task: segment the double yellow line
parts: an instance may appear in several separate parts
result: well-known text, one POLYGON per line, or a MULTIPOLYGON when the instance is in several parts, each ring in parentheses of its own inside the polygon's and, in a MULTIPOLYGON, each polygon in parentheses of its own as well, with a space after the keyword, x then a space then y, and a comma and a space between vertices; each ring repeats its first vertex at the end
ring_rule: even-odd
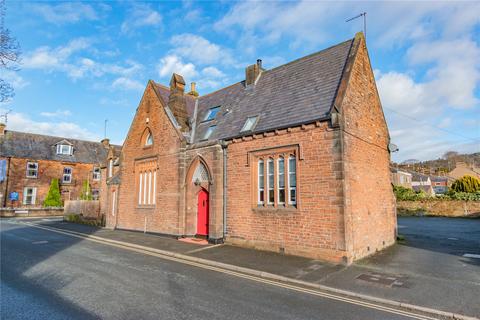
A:
POLYGON ((90 241, 123 249, 156 257, 163 259, 180 263, 237 277, 257 282, 287 289, 320 297, 338 301, 377 310, 412 318, 413 319, 428 320, 434 320, 438 318, 386 306, 381 304, 377 304, 361 300, 312 289, 305 288, 300 286, 293 285, 278 281, 271 280, 256 276, 251 275, 201 263, 187 260, 143 249, 99 239, 100 237, 82 234, 78 232, 61 230, 57 228, 48 227, 33 223, 23 221, 18 224, 24 224, 32 227, 41 229, 90 241))

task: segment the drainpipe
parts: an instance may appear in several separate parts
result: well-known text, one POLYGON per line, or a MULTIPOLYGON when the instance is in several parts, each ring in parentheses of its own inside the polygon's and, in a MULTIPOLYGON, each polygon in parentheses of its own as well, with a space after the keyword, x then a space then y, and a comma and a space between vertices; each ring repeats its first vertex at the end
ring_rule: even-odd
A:
POLYGON ((227 232, 227 144, 225 141, 221 141, 221 144, 223 152, 223 238, 225 239, 227 232))

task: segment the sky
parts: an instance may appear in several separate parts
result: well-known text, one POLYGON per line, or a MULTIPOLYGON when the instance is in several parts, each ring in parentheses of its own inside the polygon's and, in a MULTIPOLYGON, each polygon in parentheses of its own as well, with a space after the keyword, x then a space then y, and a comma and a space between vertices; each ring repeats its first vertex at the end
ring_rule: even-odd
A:
POLYGON ((175 2, 29 2, 7 1, 5 24, 20 43, 22 50, 22 62, 18 72, 1 70, 1 77, 12 84, 16 94, 10 101, 0 104, 0 115, 9 110, 7 129, 100 141, 104 136, 104 125, 107 118, 107 137, 116 145, 123 142, 149 78, 167 85, 173 72, 183 75, 187 82, 195 81, 201 95, 244 79, 244 68, 259 58, 263 60, 263 66, 268 69, 347 40, 363 29, 363 22, 360 18, 349 22, 344 20, 367 11, 367 45, 392 141, 400 150, 392 155, 393 161, 436 159, 449 150, 468 153, 480 152, 480 2, 337 2, 300 1, 290 2, 179 1, 175 2))

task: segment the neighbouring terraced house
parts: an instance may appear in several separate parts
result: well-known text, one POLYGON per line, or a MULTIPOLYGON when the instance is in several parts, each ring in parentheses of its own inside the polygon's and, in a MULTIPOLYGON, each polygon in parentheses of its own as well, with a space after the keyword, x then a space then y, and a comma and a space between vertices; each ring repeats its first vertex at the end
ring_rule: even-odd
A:
POLYGON ((179 74, 173 74, 169 88, 149 80, 120 153, 117 173, 107 179, 108 187, 106 218, 107 227, 172 235, 205 237, 212 242, 225 242, 243 246, 346 263, 359 259, 393 244, 396 238, 395 202, 390 179, 389 135, 377 90, 363 34, 359 33, 352 39, 318 52, 269 70, 264 69, 260 60, 246 68, 244 80, 200 97, 193 86, 191 92, 186 92, 184 79, 179 74))
POLYGON ((110 144, 108 139, 96 142, 7 130, 5 124, 0 124, 0 191, 1 207, 16 208, 35 208, 42 207, 43 202, 47 195, 52 179, 58 179, 62 200, 76 200, 81 196, 83 182, 88 181, 91 188, 93 199, 99 199, 101 188, 101 166, 105 161, 110 150, 118 147, 110 144))

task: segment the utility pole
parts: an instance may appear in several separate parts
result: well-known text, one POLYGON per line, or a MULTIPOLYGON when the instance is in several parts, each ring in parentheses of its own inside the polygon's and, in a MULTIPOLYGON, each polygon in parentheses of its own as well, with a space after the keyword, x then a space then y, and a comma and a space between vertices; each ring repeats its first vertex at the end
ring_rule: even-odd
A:
POLYGON ((363 30, 365 38, 366 40, 367 34, 367 30, 366 17, 367 13, 366 12, 362 12, 364 13, 361 13, 356 16, 346 20, 345 22, 349 22, 358 18, 363 17, 363 30))

